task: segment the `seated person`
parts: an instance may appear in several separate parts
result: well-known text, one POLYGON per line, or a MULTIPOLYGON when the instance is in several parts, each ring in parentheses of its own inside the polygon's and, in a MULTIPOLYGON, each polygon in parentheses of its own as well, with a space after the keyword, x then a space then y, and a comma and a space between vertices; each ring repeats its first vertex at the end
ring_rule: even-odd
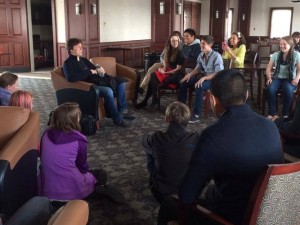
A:
POLYGON ((20 107, 27 108, 31 110, 32 110, 33 105, 32 104, 32 94, 30 92, 22 90, 17 90, 12 94, 8 105, 11 106, 15 106, 20 107))
POLYGON ((195 215, 194 211, 190 210, 189 206, 195 203, 199 203, 213 212, 223 217, 232 223, 238 225, 242 224, 250 196, 257 180, 262 170, 269 164, 283 163, 283 157, 280 136, 275 124, 263 117, 253 112, 246 102, 248 94, 244 75, 236 70, 231 69, 219 71, 212 80, 211 89, 211 106, 214 113, 218 118, 217 122, 204 129, 199 138, 185 174, 179 186, 178 200, 172 197, 166 198, 163 202, 160 208, 158 218, 158 225, 166 224, 170 221, 179 219, 180 210, 184 208, 190 213, 185 224, 206 224, 200 214, 195 215), (214 184, 209 186, 202 199, 198 199, 201 193, 207 184, 213 178, 214 184))
POLYGON ((294 31, 292 35, 294 42, 295 45, 294 50, 300 52, 300 32, 296 31, 295 33, 294 31))
POLYGON ((209 91, 211 84, 211 80, 214 76, 216 72, 224 69, 223 62, 221 55, 217 52, 212 49, 213 43, 214 45, 214 40, 212 36, 204 36, 201 42, 201 52, 197 60, 197 65, 190 73, 186 74, 180 82, 179 93, 179 99, 182 103, 186 103, 187 96, 187 92, 188 88, 195 88, 196 97, 193 109, 193 112, 189 121, 190 123, 194 123, 199 122, 200 118, 201 110, 203 103, 203 91, 209 91), (200 73, 202 78, 198 78, 196 75, 200 73))
POLYGON ((181 73, 181 69, 184 62, 184 58, 181 52, 179 42, 180 40, 178 35, 171 35, 166 43, 164 50, 164 66, 151 74, 151 77, 148 86, 146 95, 143 101, 135 106, 138 109, 146 106, 149 99, 152 94, 152 105, 158 104, 158 97, 157 95, 159 86, 166 87, 176 88, 178 84, 182 77, 181 73))
POLYGON ((229 45, 225 42, 222 43, 222 48, 223 52, 222 57, 224 59, 232 59, 233 65, 233 66, 237 66, 237 67, 244 64, 245 55, 246 51, 246 42, 244 36, 240 33, 242 32, 233 32, 231 35, 229 42, 229 45))
POLYGON ((266 69, 266 82, 268 97, 268 114, 267 118, 270 119, 277 115, 276 105, 277 93, 280 87, 282 88, 283 96, 282 116, 285 120, 289 118, 289 109, 291 104, 294 91, 299 83, 300 77, 300 53, 294 50, 294 42, 292 37, 288 36, 280 38, 280 51, 274 52, 270 60, 266 69), (273 67, 275 67, 275 70, 273 74, 273 67))
MULTIPOLYGON (((84 199, 88 197, 92 194, 107 194, 107 197, 115 198, 108 195, 115 190, 111 190, 106 184, 107 178, 106 172, 101 169, 90 170, 87 161, 87 139, 84 135, 80 133, 80 125, 79 121, 81 117, 81 112, 77 103, 64 103, 56 108, 50 121, 50 127, 46 130, 42 136, 41 141, 40 160, 41 158, 40 172, 38 176, 38 190, 40 195, 48 197, 51 200, 55 200, 59 202, 65 202, 76 199, 84 199)), ((119 196, 115 197, 120 199, 119 196)))
POLYGON ((147 156, 147 166, 150 177, 149 178, 151 191, 156 199, 160 201, 166 196, 174 194, 178 192, 177 186, 189 162, 196 143, 199 136, 198 132, 188 132, 186 129, 190 115, 190 110, 185 104, 178 102, 172 102, 167 108, 165 114, 165 122, 168 123, 168 127, 165 132, 157 131, 152 135, 146 134, 142 136, 141 142, 145 149, 147 156))
POLYGON ((7 106, 9 102, 9 100, 13 92, 14 93, 17 89, 18 91, 18 76, 12 73, 8 72, 3 72, 0 76, 0 101, 2 106, 7 106))
MULTIPOLYGON (((139 92, 142 96, 147 90, 148 86, 151 76, 151 74, 160 68, 163 68, 164 66, 164 58, 165 52, 164 49, 160 56, 160 62, 154 63, 148 70, 143 79, 143 80, 140 85, 139 92)), ((172 35, 177 35, 179 38, 179 44, 181 50, 183 44, 182 41, 182 37, 180 32, 178 31, 174 31, 173 30, 172 35)))
POLYGON ((111 116, 115 125, 121 127, 126 127, 129 125, 124 122, 123 118, 135 119, 128 114, 127 107, 127 103, 125 95, 125 80, 121 79, 116 79, 116 87, 113 91, 111 87, 103 86, 101 84, 99 75, 111 76, 106 74, 105 75, 105 71, 102 67, 98 68, 88 60, 82 56, 82 41, 76 38, 72 38, 68 40, 66 45, 67 51, 68 49, 69 57, 64 61, 63 68, 64 74, 67 80, 71 82, 80 81, 85 81, 93 83, 97 85, 100 93, 100 97, 104 97, 105 107, 108 111, 107 113, 111 116), (117 109, 114 102, 114 92, 114 90, 116 94, 117 102, 117 109))
POLYGON ((283 147, 284 151, 293 156, 300 158, 300 150, 299 152, 300 146, 300 98, 298 97, 296 105, 295 113, 294 114, 292 120, 287 120, 274 115, 273 119, 280 132, 284 134, 284 138, 283 147), (297 138, 293 138, 293 136, 299 137, 297 138), (287 137, 291 136, 291 138, 287 137))
POLYGON ((185 73, 189 73, 190 72, 194 69, 197 64, 197 59, 201 51, 200 44, 200 40, 196 38, 196 33, 193 29, 189 28, 187 28, 184 32, 184 36, 183 34, 184 39, 184 43, 182 47, 182 54, 184 55, 185 61, 184 65, 185 73))
POLYGON ((48 198, 44 197, 43 197, 38 196, 34 197, 29 200, 16 211, 9 219, 4 216, 6 215, 0 215, 0 225, 47 225, 50 218, 55 211, 55 209, 52 205, 48 198))

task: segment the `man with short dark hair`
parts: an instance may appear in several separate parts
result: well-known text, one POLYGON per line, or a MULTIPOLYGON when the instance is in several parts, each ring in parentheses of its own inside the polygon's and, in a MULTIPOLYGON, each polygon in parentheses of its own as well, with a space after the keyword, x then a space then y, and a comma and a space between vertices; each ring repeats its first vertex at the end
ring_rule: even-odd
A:
POLYGON ((182 47, 182 54, 183 54, 185 58, 185 62, 184 67, 186 70, 186 71, 190 71, 195 67, 197 63, 197 59, 201 51, 200 46, 200 40, 196 38, 196 33, 193 29, 189 28, 187 28, 184 32, 183 37, 184 41, 184 45, 182 47))
MULTIPOLYGON (((173 198, 167 199, 162 203, 158 218, 158 225, 166 224, 169 221, 178 219, 179 209, 175 207, 170 211, 170 205, 174 205, 180 204, 184 207, 194 203, 199 203, 212 211, 228 220, 234 224, 242 224, 250 196, 259 175, 264 168, 269 164, 283 163, 283 156, 280 137, 278 130, 273 122, 259 115, 252 111, 248 104, 245 103, 248 95, 244 76, 239 71, 230 69, 218 72, 212 80, 211 87, 211 106, 215 115, 219 118, 217 122, 203 130, 199 138, 197 143, 187 170, 181 182, 178 195, 180 202, 178 202, 173 198), (212 178, 215 184, 208 187, 204 199, 198 199, 203 189, 212 178)), ((207 224, 200 222, 204 219, 190 212, 188 224, 207 224)))
POLYGON ((187 92, 188 88, 195 87, 195 91, 196 95, 193 110, 193 112, 189 121, 191 123, 199 122, 200 118, 201 110, 203 103, 203 92, 210 90, 211 80, 217 72, 224 69, 223 62, 221 55, 217 52, 212 49, 212 45, 214 44, 214 40, 212 36, 204 36, 201 42, 201 52, 197 60, 197 64, 193 70, 185 75, 180 82, 179 93, 179 101, 186 103, 187 96, 187 92), (198 77, 197 74, 201 74, 201 78, 198 77))
POLYGON ((115 90, 112 90, 112 88, 105 86, 101 86, 97 81, 101 78, 97 77, 98 75, 111 77, 105 73, 103 66, 98 68, 87 59, 82 56, 82 51, 83 49, 81 40, 76 38, 72 38, 67 41, 66 47, 70 56, 64 61, 63 68, 64 74, 67 80, 71 82, 80 81, 85 81, 96 84, 99 91, 101 97, 104 97, 104 101, 105 107, 108 111, 107 114, 112 118, 115 125, 119 127, 126 127, 128 126, 123 119, 124 118, 134 119, 135 118, 127 113, 127 103, 125 95, 125 81, 120 82, 116 82, 115 90), (115 106, 114 99, 114 91, 117 99, 117 107, 115 106))

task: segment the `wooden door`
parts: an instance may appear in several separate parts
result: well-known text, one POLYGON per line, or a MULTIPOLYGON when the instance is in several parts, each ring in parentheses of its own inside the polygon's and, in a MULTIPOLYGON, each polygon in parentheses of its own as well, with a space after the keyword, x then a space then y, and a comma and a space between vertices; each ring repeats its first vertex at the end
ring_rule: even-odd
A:
POLYGON ((4 71, 7 70, 19 72, 22 71, 30 71, 29 54, 28 34, 27 17, 26 4, 26 0, 0 0, 0 71, 4 71))
POLYGON ((201 4, 199 3, 193 2, 189 2, 185 1, 184 4, 184 30, 188 28, 191 28, 195 30, 196 34, 200 34, 200 27, 201 9, 201 4))

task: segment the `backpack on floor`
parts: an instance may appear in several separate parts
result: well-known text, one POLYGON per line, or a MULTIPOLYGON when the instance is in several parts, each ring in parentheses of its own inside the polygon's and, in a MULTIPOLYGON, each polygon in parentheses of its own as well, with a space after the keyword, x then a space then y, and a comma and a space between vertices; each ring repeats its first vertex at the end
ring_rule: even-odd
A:
POLYGON ((81 129, 81 133, 87 136, 94 135, 96 133, 97 127, 96 120, 94 116, 83 114, 80 121, 81 129))

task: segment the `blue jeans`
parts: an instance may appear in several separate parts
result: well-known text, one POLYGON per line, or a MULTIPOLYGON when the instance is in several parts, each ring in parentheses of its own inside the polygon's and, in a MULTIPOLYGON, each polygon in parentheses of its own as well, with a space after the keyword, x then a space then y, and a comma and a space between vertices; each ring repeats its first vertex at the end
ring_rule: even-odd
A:
POLYGON ((296 87, 297 86, 292 85, 290 81, 287 79, 273 79, 271 83, 268 88, 268 114, 274 116, 272 115, 276 115, 276 107, 277 93, 279 88, 281 87, 282 89, 283 95, 283 99, 282 116, 287 116, 289 115, 289 111, 290 105, 292 101, 293 93, 296 87))
POLYGON ((199 88, 195 88, 196 98, 195 96, 194 110, 194 114, 200 116, 201 112, 201 108, 203 104, 203 100, 204 94, 203 96, 204 91, 208 91, 210 89, 211 85, 211 80, 205 80, 199 88))
POLYGON ((118 85, 117 84, 116 94, 117 104, 117 108, 118 112, 120 112, 124 111, 127 107, 126 95, 125 93, 126 83, 124 82, 122 83, 118 85))
MULTIPOLYGON (((114 123, 119 123, 123 120, 122 119, 115 105, 113 92, 111 88, 103 86, 97 86, 97 88, 99 92, 99 96, 104 98, 104 104, 107 116, 112 118, 114 123)), ((120 87, 116 88, 118 89, 120 93, 122 91, 120 87)), ((118 101, 118 98, 117 99, 118 101)))
MULTIPOLYGON (((196 97, 195 100, 193 112, 196 115, 200 116, 201 112, 201 108, 203 104, 203 92, 209 90, 211 86, 211 80, 205 80, 199 88, 195 88, 196 97)), ((178 100, 184 103, 186 103, 187 93, 187 89, 190 87, 194 87, 196 82, 200 79, 197 79, 199 78, 193 77, 189 80, 189 82, 180 83, 179 92, 179 98, 178 100)))
POLYGON ((188 82, 186 82, 180 83, 179 88, 179 93, 178 100, 183 103, 186 104, 187 96, 187 92, 188 88, 192 87, 192 89, 195 85, 195 84, 199 79, 200 78, 193 77, 192 76, 188 82))

